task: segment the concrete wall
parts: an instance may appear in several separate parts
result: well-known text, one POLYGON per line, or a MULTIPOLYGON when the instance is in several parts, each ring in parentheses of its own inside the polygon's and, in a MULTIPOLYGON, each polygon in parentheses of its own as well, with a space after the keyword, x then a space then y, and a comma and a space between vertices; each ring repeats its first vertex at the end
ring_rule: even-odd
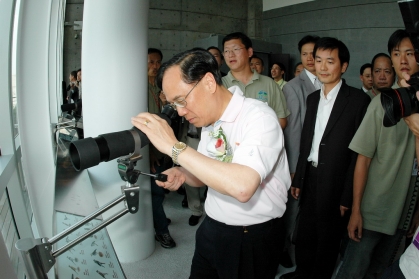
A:
POLYGON ((350 64, 348 70, 343 76, 350 85, 357 87, 362 86, 359 77, 359 69, 362 64, 369 62, 376 53, 381 52, 387 53, 387 42, 390 35, 397 29, 404 28, 402 18, 396 1, 374 0, 315 0, 317 1, 300 4, 263 12, 263 37, 269 41, 282 44, 283 52, 291 54, 293 66, 299 59, 299 53, 297 47, 298 41, 307 34, 315 34, 319 36, 328 36, 335 37, 343 41, 349 49, 351 56, 350 64))
MULTIPOLYGON (((232 0, 228 1, 220 0, 194 1, 196 0, 150 0, 149 21, 149 30, 148 39, 149 47, 154 47, 162 50, 164 57, 164 61, 173 55, 193 47, 196 40, 206 38, 213 34, 220 34, 225 35, 232 32, 238 31, 247 32, 247 19, 248 3, 258 3, 262 0, 232 0)), ((255 37, 254 25, 250 24, 253 26, 252 31, 252 37, 255 37)), ((261 14, 262 8, 260 3, 259 9, 261 14)), ((251 20, 254 20, 254 15, 251 20)), ((262 30, 260 29, 260 35, 262 30)))
MULTIPOLYGON (((225 35, 232 32, 239 31, 245 32, 252 38, 262 38, 262 0, 229 0, 231 1, 217 0, 196 1, 194 0, 150 0, 149 21, 148 45, 162 50, 165 61, 175 54, 193 47, 196 40, 209 37, 212 34, 216 34, 225 35)), ((64 40, 64 77, 67 82, 70 71, 80 68, 81 62, 81 54, 82 32, 74 30, 72 26, 66 26, 64 40)), ((69 23, 83 20, 83 8, 84 0, 67 0, 65 21, 69 23)))
MULTIPOLYGON (((65 25, 64 30, 63 57, 63 74, 64 80, 68 83, 68 79, 70 72, 81 68, 81 52, 82 34, 82 30, 74 30, 74 27, 70 25, 65 25)), ((65 22, 72 24, 76 21, 83 21, 83 12, 84 0, 67 0, 66 4, 65 15, 65 22)))
MULTIPOLYGON (((387 52, 387 42, 388 38, 394 30, 404 27, 396 0, 319 0, 262 12, 262 6, 263 0, 232 0, 228 1, 216 0, 197 1, 193 0, 150 0, 148 46, 159 48, 163 51, 165 61, 178 52, 194 47, 195 40, 207 38, 212 34, 224 35, 236 31, 241 31, 247 33, 249 37, 282 44, 282 52, 291 54, 291 66, 300 60, 297 48, 298 41, 306 34, 313 34, 336 37, 344 42, 349 48, 351 55, 350 66, 344 76, 348 83, 359 88, 360 82, 358 77, 360 65, 370 61, 377 52, 387 52)), ((70 71, 80 68, 82 33, 74 30, 68 25, 65 29, 64 48, 64 76, 67 80, 70 71)), ((84 0, 67 0, 66 15, 66 22, 82 21, 84 0)))

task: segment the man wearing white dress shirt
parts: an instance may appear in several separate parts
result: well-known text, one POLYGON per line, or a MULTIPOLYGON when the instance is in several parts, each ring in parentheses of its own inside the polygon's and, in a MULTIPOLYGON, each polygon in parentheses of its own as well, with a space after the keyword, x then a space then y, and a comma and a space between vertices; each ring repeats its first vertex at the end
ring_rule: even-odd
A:
POLYGON ((353 177, 357 154, 349 149, 348 147, 362 120, 370 100, 365 93, 344 83, 341 77, 346 71, 349 64, 350 54, 344 43, 334 38, 324 37, 317 41, 313 51, 315 59, 316 75, 323 84, 322 88, 307 97, 307 109, 301 137, 300 153, 291 189, 292 196, 299 201, 300 210, 296 233, 296 271, 282 276, 282 279, 331 278, 339 252, 340 242, 347 225, 346 213, 352 202, 352 193, 353 177))

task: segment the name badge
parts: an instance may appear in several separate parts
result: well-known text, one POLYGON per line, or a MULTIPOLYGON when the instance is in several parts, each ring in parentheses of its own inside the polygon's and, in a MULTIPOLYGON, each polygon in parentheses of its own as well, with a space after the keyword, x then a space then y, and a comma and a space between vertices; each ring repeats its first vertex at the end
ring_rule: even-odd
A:
POLYGON ((257 97, 257 99, 263 102, 268 102, 268 93, 263 91, 259 91, 257 97))

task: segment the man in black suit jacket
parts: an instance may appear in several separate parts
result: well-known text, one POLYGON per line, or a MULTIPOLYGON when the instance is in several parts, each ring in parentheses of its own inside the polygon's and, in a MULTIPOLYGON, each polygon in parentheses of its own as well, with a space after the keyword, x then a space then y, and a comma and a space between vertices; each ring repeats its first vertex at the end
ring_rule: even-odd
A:
POLYGON ((340 241, 347 224, 346 212, 351 205, 352 199, 352 185, 354 169, 357 154, 350 150, 348 146, 360 124, 371 98, 358 89, 349 86, 340 78, 349 65, 349 52, 346 46, 340 41, 334 38, 325 37, 318 40, 314 47, 316 75, 323 84, 321 89, 308 96, 307 101, 307 109, 302 132, 299 158, 291 190, 293 197, 300 200, 300 213, 296 233, 296 259, 297 267, 295 272, 284 275, 280 278, 331 278, 339 251, 340 241))

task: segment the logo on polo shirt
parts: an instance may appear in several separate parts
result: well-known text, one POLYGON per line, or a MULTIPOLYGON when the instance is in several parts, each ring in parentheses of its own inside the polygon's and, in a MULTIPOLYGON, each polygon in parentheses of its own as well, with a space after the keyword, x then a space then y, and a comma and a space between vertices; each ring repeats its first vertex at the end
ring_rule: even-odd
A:
POLYGON ((267 102, 268 100, 268 93, 264 91, 259 91, 257 96, 257 100, 259 100, 263 102, 267 102))

